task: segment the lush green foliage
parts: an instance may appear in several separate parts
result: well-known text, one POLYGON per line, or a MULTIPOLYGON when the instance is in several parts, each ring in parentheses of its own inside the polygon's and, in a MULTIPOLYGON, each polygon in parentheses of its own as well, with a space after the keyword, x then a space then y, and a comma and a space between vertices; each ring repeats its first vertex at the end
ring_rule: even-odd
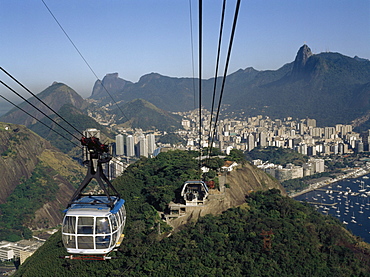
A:
POLYGON ((28 238, 32 237, 32 232, 23 225, 31 220, 36 210, 42 207, 44 203, 54 200, 58 187, 57 183, 51 177, 57 173, 49 167, 40 162, 35 168, 31 176, 28 180, 24 180, 20 185, 18 185, 11 195, 7 199, 6 203, 0 205, 0 240, 17 241, 23 238, 29 239, 28 238))
MULTIPOLYGON (((370 276, 370 254, 368 250, 360 246, 359 241, 344 230, 340 223, 330 216, 324 216, 310 207, 287 197, 282 197, 277 189, 264 192, 257 192, 250 195, 242 206, 228 210, 219 216, 206 216, 200 219, 198 223, 187 226, 180 232, 168 237, 156 234, 157 230, 145 224, 149 221, 143 218, 130 223, 131 227, 123 244, 118 252, 112 254, 119 259, 102 262, 90 261, 74 261, 58 259, 58 255, 65 255, 60 239, 60 233, 55 234, 22 266, 15 276, 344 276, 370 276), (272 248, 264 248, 262 231, 272 231, 270 238, 272 248)), ((130 213, 135 212, 129 209, 130 213)))
POLYGON ((237 162, 237 163, 241 164, 245 162, 246 160, 245 156, 244 155, 243 151, 236 149, 232 149, 230 152, 229 156, 227 158, 228 160, 237 162))
POLYGON ((256 148, 246 154, 248 160, 252 160, 259 159, 263 161, 268 161, 275 164, 285 165, 288 163, 292 163, 296 165, 301 165, 307 161, 308 157, 288 148, 274 147, 269 147, 265 148, 256 148))
POLYGON ((350 235, 336 219, 320 214, 311 207, 289 198, 281 196, 278 190, 253 193, 246 198, 246 203, 236 208, 231 209, 218 216, 207 215, 196 223, 183 227, 182 231, 169 235, 170 229, 165 222, 160 219, 157 209, 162 209, 164 203, 176 197, 176 190, 180 188, 185 180, 197 177, 197 164, 193 153, 178 151, 171 151, 160 155, 152 159, 141 158, 138 162, 130 166, 120 177, 115 180, 114 184, 126 200, 127 222, 125 229, 125 238, 118 252, 110 253, 115 259, 104 261, 83 261, 58 259, 59 256, 67 255, 63 247, 59 232, 51 237, 18 271, 15 276, 174 276, 370 276, 370 254, 368 250, 360 246, 358 239, 350 235), (271 249, 264 248, 262 231, 273 231, 271 238, 271 249))
POLYGON ((191 179, 199 179, 199 173, 197 169, 198 162, 194 158, 196 154, 178 150, 172 151, 160 153, 156 158, 150 159, 143 157, 136 163, 130 166, 119 180, 116 181, 123 185, 118 185, 118 187, 122 187, 122 193, 127 198, 133 200, 137 197, 141 196, 143 200, 153 206, 158 210, 163 211, 168 203, 176 198, 176 196, 185 181, 191 179))

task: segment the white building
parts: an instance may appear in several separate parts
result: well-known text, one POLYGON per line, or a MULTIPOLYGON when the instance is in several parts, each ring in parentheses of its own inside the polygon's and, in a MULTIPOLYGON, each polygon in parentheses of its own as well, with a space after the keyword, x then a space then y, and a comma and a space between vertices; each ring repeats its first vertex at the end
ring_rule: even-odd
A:
POLYGON ((118 134, 116 137, 116 154, 117 156, 121 156, 124 155, 124 138, 122 134, 118 134))
POLYGON ((135 156, 135 148, 134 137, 132 135, 128 135, 126 138, 126 155, 129 157, 131 157, 135 156))
POLYGON ((155 141, 155 135, 153 134, 148 134, 146 137, 147 141, 148 151, 149 156, 150 154, 151 156, 156 148, 155 141))
POLYGON ((145 136, 143 135, 138 138, 139 139, 138 144, 139 151, 137 152, 139 152, 139 156, 143 156, 148 157, 148 149, 147 140, 145 136))

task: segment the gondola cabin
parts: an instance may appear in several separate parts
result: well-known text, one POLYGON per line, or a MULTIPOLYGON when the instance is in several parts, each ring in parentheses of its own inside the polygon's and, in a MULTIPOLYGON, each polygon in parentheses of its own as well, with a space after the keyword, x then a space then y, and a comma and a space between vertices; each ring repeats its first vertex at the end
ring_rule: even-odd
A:
POLYGON ((62 237, 63 243, 68 253, 72 254, 89 255, 106 255, 114 249, 119 246, 123 238, 123 231, 126 219, 126 213, 123 199, 113 196, 114 207, 107 204, 109 201, 107 196, 84 196, 67 209, 64 218, 62 228, 62 237))

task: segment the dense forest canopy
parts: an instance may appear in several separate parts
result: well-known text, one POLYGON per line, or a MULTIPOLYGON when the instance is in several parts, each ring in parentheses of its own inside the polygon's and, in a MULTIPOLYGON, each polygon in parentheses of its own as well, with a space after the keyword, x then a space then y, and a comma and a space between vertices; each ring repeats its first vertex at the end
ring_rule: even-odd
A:
POLYGON ((31 257, 22 265, 15 276, 370 276, 370 254, 367 245, 344 229, 340 222, 329 216, 324 216, 309 206, 283 196, 275 189, 264 192, 256 192, 249 195, 241 206, 230 209, 218 216, 207 215, 195 223, 184 226, 182 231, 170 235, 171 228, 159 218, 158 210, 162 210, 166 202, 176 197, 176 191, 184 181, 197 176, 197 167, 193 153, 178 151, 170 151, 152 159, 143 158, 128 168, 114 183, 125 198, 128 218, 125 230, 125 238, 119 250, 111 254, 115 259, 104 261, 83 261, 58 259, 58 257, 67 254, 61 242, 60 232, 55 234, 31 257), (267 237, 271 242, 270 246, 265 244, 263 232, 271 232, 267 237))

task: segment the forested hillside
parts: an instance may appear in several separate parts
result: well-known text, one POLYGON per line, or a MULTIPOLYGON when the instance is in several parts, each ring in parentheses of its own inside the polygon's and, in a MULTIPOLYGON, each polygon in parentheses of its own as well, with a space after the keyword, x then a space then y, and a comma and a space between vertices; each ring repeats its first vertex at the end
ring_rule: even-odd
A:
POLYGON ((185 225, 182 231, 169 235, 170 229, 159 217, 158 210, 163 210, 165 203, 176 197, 176 192, 185 180, 196 177, 197 164, 192 153, 176 151, 159 154, 158 159, 143 159, 129 167, 123 175, 115 180, 114 184, 125 198, 128 218, 125 230, 125 238, 119 250, 111 254, 115 259, 104 261, 80 261, 59 259, 58 257, 66 254, 61 242, 60 231, 54 235, 31 257, 22 265, 15 276, 370 276, 370 253, 367 245, 352 235, 335 219, 329 216, 324 216, 308 206, 281 195, 279 190, 257 191, 246 196, 244 203, 217 216, 208 215, 195 222, 185 225), (272 245, 264 244, 263 231, 271 231, 270 240, 272 245))
POLYGON ((60 152, 47 141, 26 128, 26 127, 19 125, 4 123, 0 123, 0 136, 2 143, 0 147, 0 240, 6 240, 15 241, 25 238, 29 238, 33 235, 29 228, 34 229, 55 227, 60 224, 62 217, 60 212, 66 205, 74 191, 76 186, 83 178, 85 170, 76 162, 66 155, 60 152))

